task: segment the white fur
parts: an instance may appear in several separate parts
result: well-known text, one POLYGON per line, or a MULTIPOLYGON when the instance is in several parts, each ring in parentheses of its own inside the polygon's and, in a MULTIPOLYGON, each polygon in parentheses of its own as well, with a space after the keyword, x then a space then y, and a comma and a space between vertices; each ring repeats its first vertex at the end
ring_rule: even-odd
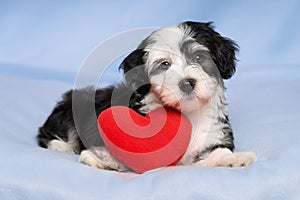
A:
POLYGON ((254 153, 250 152, 238 152, 234 153, 229 150, 230 149, 222 148, 218 148, 209 154, 206 158, 195 163, 194 165, 200 166, 211 167, 216 167, 214 166, 223 167, 246 167, 250 165, 254 162, 256 161, 256 157, 254 153))
MULTIPOLYGON (((187 27, 186 26, 184 30, 177 25, 172 25, 160 29, 156 31, 151 34, 151 39, 158 41, 152 44, 149 44, 145 49, 145 51, 147 51, 151 53, 151 54, 155 54, 155 50, 158 55, 161 53, 163 54, 161 56, 171 55, 170 54, 181 57, 181 53, 178 47, 179 44, 186 38, 193 40, 192 37, 193 34, 189 28, 187 27)), ((199 47, 202 49, 208 51, 208 50, 205 46, 198 44, 197 45, 199 49, 199 47)), ((149 55, 148 60, 150 61, 152 60, 151 55, 149 55)))
POLYGON ((79 158, 79 162, 90 166, 93 167, 101 169, 106 169, 120 171, 128 171, 128 168, 123 164, 116 160, 105 147, 94 147, 94 148, 87 150, 82 151, 79 158))
POLYGON ((51 140, 48 144, 47 148, 52 150, 66 152, 71 153, 75 153, 77 152, 78 142, 78 137, 76 132, 74 131, 69 131, 68 134, 68 142, 66 142, 62 139, 60 137, 56 136, 57 139, 51 140))
POLYGON ((54 139, 55 140, 51 140, 48 144, 47 148, 52 150, 66 152, 70 153, 74 153, 72 146, 66 142, 62 140, 54 139))

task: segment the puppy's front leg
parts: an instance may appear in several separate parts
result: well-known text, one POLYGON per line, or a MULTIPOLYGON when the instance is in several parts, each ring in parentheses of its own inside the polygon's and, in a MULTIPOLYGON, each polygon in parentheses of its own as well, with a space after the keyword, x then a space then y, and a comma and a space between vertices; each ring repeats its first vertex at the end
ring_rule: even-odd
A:
POLYGON ((195 163, 195 165, 201 166, 212 167, 245 167, 249 166, 256 161, 256 157, 254 153, 250 152, 236 152, 234 153, 230 150, 226 148, 217 148, 206 156, 205 158, 195 163))

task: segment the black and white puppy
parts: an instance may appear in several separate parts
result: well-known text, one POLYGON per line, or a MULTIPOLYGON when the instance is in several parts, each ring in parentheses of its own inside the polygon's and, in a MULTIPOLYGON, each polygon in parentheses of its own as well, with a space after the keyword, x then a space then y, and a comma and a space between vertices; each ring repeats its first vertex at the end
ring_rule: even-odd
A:
POLYGON ((257 159, 252 152, 243 152, 233 153, 234 146, 232 129, 227 114, 227 106, 224 94, 225 89, 223 79, 229 79, 234 74, 237 46, 231 39, 222 36, 213 29, 211 23, 201 23, 189 21, 160 29, 154 32, 141 43, 138 48, 125 58, 120 67, 124 72, 124 81, 119 84, 102 89, 95 90, 91 88, 72 90, 64 94, 63 100, 58 103, 44 125, 40 127, 37 139, 40 146, 50 149, 80 154, 80 162, 95 167, 120 171, 130 170, 113 157, 105 147, 98 133, 97 125, 96 118, 102 111, 114 105, 126 105, 141 114, 145 114, 160 106, 169 106, 182 112, 190 119, 192 126, 192 135, 188 149, 178 164, 183 165, 212 166, 239 167, 248 166, 257 159), (75 127, 73 107, 79 109, 80 117, 75 127), (91 102, 95 107, 94 112, 88 112, 85 106, 91 102), (77 103, 74 104, 74 97, 77 103))

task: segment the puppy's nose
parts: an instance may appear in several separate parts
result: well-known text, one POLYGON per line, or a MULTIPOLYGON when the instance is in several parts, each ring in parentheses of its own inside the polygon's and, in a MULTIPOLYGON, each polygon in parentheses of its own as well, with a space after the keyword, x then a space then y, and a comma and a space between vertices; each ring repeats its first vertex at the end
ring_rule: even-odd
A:
POLYGON ((188 93, 192 92, 195 87, 196 84, 196 80, 191 78, 188 78, 184 79, 179 82, 179 86, 180 90, 186 93, 188 93))

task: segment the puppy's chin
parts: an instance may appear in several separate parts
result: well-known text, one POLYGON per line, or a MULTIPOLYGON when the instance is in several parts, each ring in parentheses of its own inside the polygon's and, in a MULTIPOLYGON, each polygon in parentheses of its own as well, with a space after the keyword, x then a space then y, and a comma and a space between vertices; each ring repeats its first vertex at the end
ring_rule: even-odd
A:
POLYGON ((180 111, 186 113, 197 111, 199 111, 206 105, 209 100, 207 99, 200 99, 195 97, 194 99, 190 100, 185 100, 180 102, 178 109, 180 111))

